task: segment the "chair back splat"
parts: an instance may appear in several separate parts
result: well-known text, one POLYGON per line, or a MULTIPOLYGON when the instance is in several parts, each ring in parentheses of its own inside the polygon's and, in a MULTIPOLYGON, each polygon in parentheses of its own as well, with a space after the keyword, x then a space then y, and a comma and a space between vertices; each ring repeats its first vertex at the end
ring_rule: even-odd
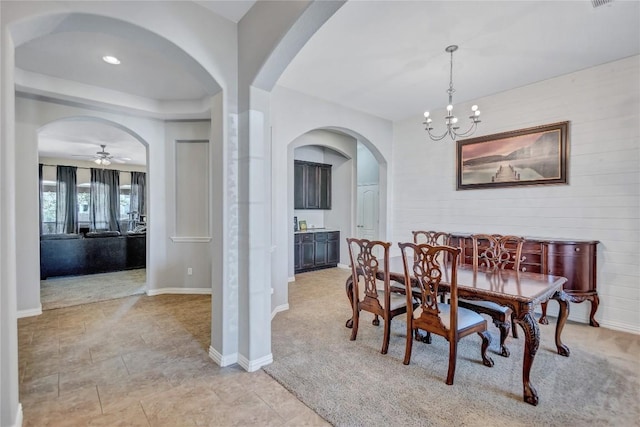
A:
POLYGON ((413 238, 413 242, 416 244, 424 243, 432 245, 450 245, 450 241, 451 235, 445 232, 427 231, 420 230, 418 231, 412 231, 413 238))
POLYGON ((472 234, 473 248, 473 264, 474 268, 481 266, 491 268, 520 270, 520 264, 522 260, 522 249, 524 242, 524 238, 510 235, 501 236, 503 235, 472 234))
MULTIPOLYGON (((493 269, 511 269, 521 271, 521 262, 526 259, 521 255, 525 238, 511 235, 487 234, 476 234, 471 236, 473 244, 473 268, 483 267, 493 269)), ((481 314, 489 315, 500 332, 500 347, 502 356, 508 357, 511 353, 505 343, 511 329, 514 338, 518 337, 511 308, 503 306, 493 302, 483 301, 460 300, 459 305, 481 314)))

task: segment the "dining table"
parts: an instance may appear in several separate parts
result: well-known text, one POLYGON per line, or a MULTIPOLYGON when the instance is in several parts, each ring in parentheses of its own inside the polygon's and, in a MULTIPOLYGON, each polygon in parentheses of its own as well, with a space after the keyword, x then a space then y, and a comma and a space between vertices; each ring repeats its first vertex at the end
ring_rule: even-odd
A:
MULTIPOLYGON (((480 267, 474 269, 471 265, 462 264, 457 267, 457 281, 458 297, 473 300, 481 300, 494 302, 512 309, 515 323, 521 326, 524 331, 524 351, 522 376, 524 401, 535 406, 539 400, 537 392, 530 379, 531 368, 540 344, 540 330, 535 319, 534 311, 535 307, 552 299, 559 303, 559 314, 557 320, 555 334, 555 342, 558 354, 566 357, 570 356, 570 349, 561 342, 561 334, 569 313, 569 296, 562 289, 567 280, 563 277, 537 273, 508 270, 499 270, 480 267)), ((389 259, 389 272, 392 292, 405 293, 406 286, 402 256, 394 256, 389 259)), ((354 301, 353 288, 353 278, 351 274, 346 281, 346 291, 352 310, 354 301)), ((449 292, 450 286, 446 269, 440 284, 440 292, 449 292)), ((384 277, 385 270, 381 267, 376 274, 381 281, 384 277)), ((348 328, 353 327, 352 318, 345 323, 348 328)), ((412 288, 417 289, 412 283, 412 288)))

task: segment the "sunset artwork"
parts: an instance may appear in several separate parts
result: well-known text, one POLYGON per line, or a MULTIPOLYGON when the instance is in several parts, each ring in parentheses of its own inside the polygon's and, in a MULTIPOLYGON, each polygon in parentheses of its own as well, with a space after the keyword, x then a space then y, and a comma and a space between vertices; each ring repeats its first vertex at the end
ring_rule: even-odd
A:
POLYGON ((566 154, 568 121, 558 124, 542 126, 522 130, 458 141, 458 189, 498 187, 533 184, 566 183, 566 154))

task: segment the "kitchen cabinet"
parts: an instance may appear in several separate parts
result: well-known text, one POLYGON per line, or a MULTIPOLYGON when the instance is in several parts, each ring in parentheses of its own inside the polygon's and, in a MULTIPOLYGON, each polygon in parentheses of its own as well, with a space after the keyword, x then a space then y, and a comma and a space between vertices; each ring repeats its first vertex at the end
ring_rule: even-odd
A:
POLYGON ((294 163, 294 209, 322 209, 326 210, 331 209, 331 165, 297 160, 294 163))
POLYGON ((339 247, 340 231, 329 231, 325 232, 319 231, 312 232, 298 233, 294 234, 294 267, 295 273, 325 268, 336 267, 339 261, 339 247))

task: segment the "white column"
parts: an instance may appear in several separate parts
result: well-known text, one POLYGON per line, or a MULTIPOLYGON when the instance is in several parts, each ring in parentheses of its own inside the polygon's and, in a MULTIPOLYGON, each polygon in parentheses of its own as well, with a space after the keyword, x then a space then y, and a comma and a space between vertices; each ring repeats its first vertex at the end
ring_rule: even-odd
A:
POLYGON ((239 256, 238 260, 239 272, 239 362, 247 371, 254 371, 272 362, 271 345, 271 264, 270 256, 271 236, 270 136, 268 115, 269 109, 269 93, 260 89, 250 88, 250 110, 240 113, 240 129, 238 167, 240 188, 238 205, 239 219, 239 256))
POLYGON ((14 45, 8 30, 3 27, 1 40, 0 99, 0 239, 0 425, 4 426, 21 425, 22 412, 19 402, 18 375, 17 309, 16 286, 16 218, 15 214, 16 204, 15 155, 15 129, 14 54, 14 45))
POLYGON ((225 96, 221 93, 212 98, 212 115, 210 144, 211 162, 211 199, 212 261, 212 325, 210 357, 221 366, 227 366, 238 362, 238 336, 239 332, 238 319, 239 300, 238 295, 238 163, 238 115, 225 112, 225 96))

